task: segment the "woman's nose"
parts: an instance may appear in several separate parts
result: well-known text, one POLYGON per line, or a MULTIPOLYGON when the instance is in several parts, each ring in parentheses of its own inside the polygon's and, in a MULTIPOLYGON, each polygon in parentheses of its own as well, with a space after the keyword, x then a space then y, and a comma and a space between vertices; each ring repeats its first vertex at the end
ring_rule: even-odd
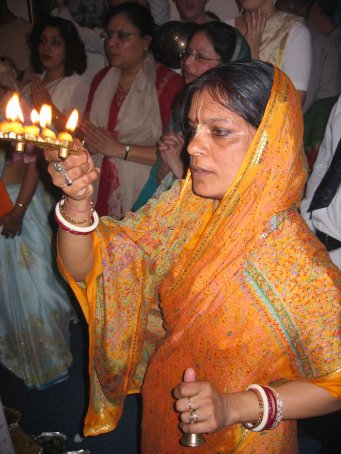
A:
POLYGON ((203 156, 207 155, 207 150, 208 152, 207 146, 204 141, 202 135, 199 131, 197 131, 189 143, 187 149, 190 156, 203 156))

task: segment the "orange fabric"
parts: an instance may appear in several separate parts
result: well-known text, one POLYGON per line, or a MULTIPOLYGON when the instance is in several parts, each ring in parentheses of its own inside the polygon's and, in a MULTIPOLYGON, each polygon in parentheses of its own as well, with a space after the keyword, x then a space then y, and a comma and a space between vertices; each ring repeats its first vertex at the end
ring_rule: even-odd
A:
POLYGON ((6 215, 7 214, 13 209, 13 205, 12 201, 9 196, 5 186, 0 177, 0 218, 6 215))
MULTIPOLYGON (((193 366, 199 380, 209 380, 222 392, 241 391, 251 383, 269 384, 294 379, 334 383, 339 377, 339 345, 337 336, 340 300, 340 272, 330 261, 327 252, 310 231, 297 212, 306 177, 306 163, 302 147, 302 119, 300 105, 295 89, 283 73, 275 68, 274 84, 264 117, 235 181, 217 208, 214 201, 195 196, 192 191, 190 173, 186 179, 120 223, 103 217, 95 236, 95 254, 101 254, 87 283, 87 299, 82 302, 88 321, 91 341, 90 354, 90 403, 85 425, 86 435, 108 431, 116 426, 126 393, 139 389, 143 381, 143 411, 142 444, 144 453, 170 454, 188 452, 178 442, 181 436, 171 391, 181 381, 184 370, 193 366), (165 334, 162 328, 159 307, 159 295, 165 334)), ((283 421, 276 430, 263 434, 252 433, 237 425, 206 436, 207 444, 195 449, 196 453, 239 452, 297 453, 295 421, 283 421)))

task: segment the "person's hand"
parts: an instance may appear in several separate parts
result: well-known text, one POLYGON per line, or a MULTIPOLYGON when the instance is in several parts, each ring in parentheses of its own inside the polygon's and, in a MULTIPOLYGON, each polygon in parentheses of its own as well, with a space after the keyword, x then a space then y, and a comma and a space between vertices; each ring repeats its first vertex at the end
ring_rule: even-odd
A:
POLYGON ((24 216, 25 213, 25 209, 21 207, 15 205, 13 209, 8 213, 1 218, 0 219, 0 226, 2 226, 2 230, 1 234, 6 238, 13 238, 16 236, 21 234, 24 216))
POLYGON ((31 84, 31 90, 32 98, 34 106, 38 111, 42 105, 43 104, 53 105, 52 101, 51 97, 46 87, 40 78, 35 75, 32 75, 31 84))
POLYGON ((80 144, 79 140, 75 139, 74 144, 76 151, 71 153, 65 160, 61 160, 58 156, 59 149, 46 149, 44 152, 45 159, 49 162, 48 171, 51 176, 53 184, 63 190, 64 193, 70 198, 76 200, 83 200, 91 198, 93 191, 93 183, 99 175, 100 169, 95 167, 88 151, 80 144))
POLYGON ((257 9, 256 11, 250 12, 244 16, 245 23, 246 29, 245 37, 251 49, 251 55, 253 59, 259 59, 259 51, 261 43, 262 37, 266 24, 268 17, 267 13, 261 9, 257 9))
POLYGON ((227 417, 228 413, 227 404, 227 396, 221 394, 208 382, 195 381, 195 371, 191 368, 187 368, 184 374, 184 381, 175 387, 173 394, 176 400, 175 407, 179 414, 180 423, 181 428, 184 432, 197 433, 213 433, 227 426, 227 417), (190 409, 192 409, 192 416, 197 422, 190 425, 190 409))
POLYGON ((118 152, 118 148, 120 144, 117 140, 112 133, 109 132, 102 128, 97 127, 89 121, 84 119, 81 123, 79 127, 82 133, 87 146, 92 154, 99 152, 104 155, 109 156, 118 157, 115 152, 118 152))
POLYGON ((166 133, 162 135, 158 142, 158 151, 161 158, 164 164, 166 164, 177 178, 183 178, 184 170, 184 165, 181 159, 181 153, 183 149, 184 145, 184 139, 182 134, 172 133, 166 133))

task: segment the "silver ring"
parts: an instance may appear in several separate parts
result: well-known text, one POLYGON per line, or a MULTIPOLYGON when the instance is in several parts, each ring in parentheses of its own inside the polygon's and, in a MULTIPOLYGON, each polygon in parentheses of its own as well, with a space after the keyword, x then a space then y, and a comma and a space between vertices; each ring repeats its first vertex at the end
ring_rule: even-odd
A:
POLYGON ((55 162, 54 165, 56 172, 61 174, 65 172, 65 170, 60 162, 55 162))
POLYGON ((194 410, 190 410, 190 424, 194 424, 198 422, 198 417, 195 411, 194 410))
POLYGON ((71 180, 68 176, 66 172, 65 172, 64 176, 65 182, 68 187, 72 186, 73 182, 73 180, 71 180))

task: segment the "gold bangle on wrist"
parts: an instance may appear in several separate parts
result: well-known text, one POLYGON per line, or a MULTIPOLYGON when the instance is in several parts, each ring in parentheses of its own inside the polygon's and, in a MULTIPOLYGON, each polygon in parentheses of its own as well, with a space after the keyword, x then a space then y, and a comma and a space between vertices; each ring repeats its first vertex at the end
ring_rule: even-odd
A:
POLYGON ((15 205, 19 206, 21 208, 27 209, 28 207, 29 206, 20 202, 16 202, 15 205))

